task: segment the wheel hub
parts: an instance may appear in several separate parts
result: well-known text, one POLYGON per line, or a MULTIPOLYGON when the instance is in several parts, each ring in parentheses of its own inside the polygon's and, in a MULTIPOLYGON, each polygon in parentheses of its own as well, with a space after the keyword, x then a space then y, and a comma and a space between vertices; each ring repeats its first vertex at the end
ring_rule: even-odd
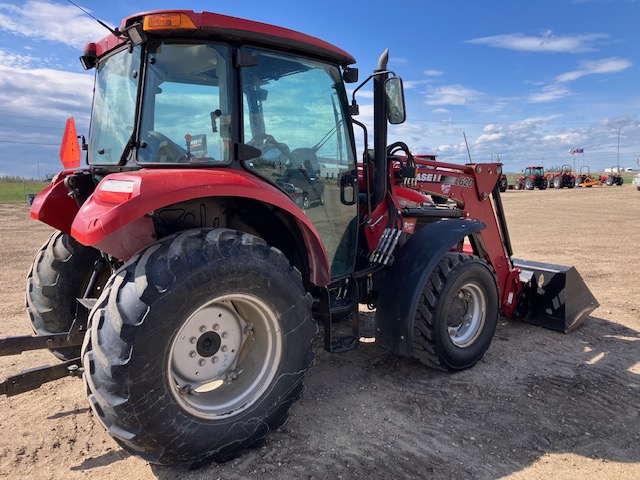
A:
POLYGON ((449 336, 453 344, 460 348, 465 348, 473 344, 482 330, 486 316, 486 300, 482 290, 474 284, 469 283, 462 286, 459 291, 450 304, 447 311, 447 325, 449 336))
POLYGON ((230 303, 219 302, 207 306, 194 313, 184 324, 175 342, 173 351, 172 366, 175 378, 181 387, 199 385, 226 377, 229 370, 235 367, 238 354, 247 335, 243 333, 247 325, 230 303))
POLYGON ((212 356, 218 352, 222 343, 220 337, 217 333, 212 331, 205 332, 198 340, 196 348, 197 354, 201 356, 207 358, 212 356))

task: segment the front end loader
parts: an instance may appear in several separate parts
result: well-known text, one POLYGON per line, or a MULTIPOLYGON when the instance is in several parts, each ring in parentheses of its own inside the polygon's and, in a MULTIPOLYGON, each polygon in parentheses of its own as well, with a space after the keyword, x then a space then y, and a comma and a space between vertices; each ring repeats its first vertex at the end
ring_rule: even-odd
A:
POLYGON ((355 59, 341 49, 316 38, 278 27, 207 12, 169 10, 132 15, 102 40, 87 45, 81 60, 86 69, 95 69, 96 79, 89 138, 79 146, 74 121, 68 121, 60 156, 64 167, 32 204, 31 217, 56 229, 37 255, 27 278, 27 310, 34 335, 1 339, 0 354, 9 355, 46 347, 64 363, 23 372, 0 383, 0 391, 8 396, 32 390, 46 382, 70 375, 82 377, 94 416, 123 449, 154 464, 198 466, 211 461, 227 461, 258 442, 285 421, 290 406, 302 395, 305 374, 313 362, 312 341, 321 322, 326 351, 346 352, 359 346, 359 305, 375 306, 376 342, 399 355, 415 357, 430 367, 454 373, 474 366, 489 348, 500 316, 525 320, 567 333, 579 326, 599 304, 574 268, 514 260, 500 193, 501 163, 457 165, 414 155, 404 142, 388 144, 387 127, 405 121, 403 80, 388 68, 388 51, 381 56, 377 68, 348 97, 345 85, 357 82, 355 59), (373 83, 373 135, 358 119, 357 91, 373 83), (334 339, 333 321, 350 315, 353 335, 334 339), (362 138, 363 154, 356 154, 356 130, 362 138))

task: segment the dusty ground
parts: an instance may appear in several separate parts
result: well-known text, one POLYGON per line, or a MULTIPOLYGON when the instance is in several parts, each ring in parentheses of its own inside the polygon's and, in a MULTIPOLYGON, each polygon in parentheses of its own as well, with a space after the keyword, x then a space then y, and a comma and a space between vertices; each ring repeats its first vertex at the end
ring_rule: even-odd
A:
MULTIPOLYGON (((265 447, 247 452, 235 461, 194 471, 152 466, 123 452, 104 432, 87 407, 81 381, 69 378, 17 397, 0 398, 0 478, 244 479, 373 478, 521 479, 548 478, 638 479, 640 473, 640 194, 628 184, 621 187, 599 187, 588 189, 507 192, 503 195, 516 257, 576 266, 601 305, 579 330, 567 335, 504 319, 484 360, 470 370, 453 375, 432 371, 410 359, 400 358, 369 343, 350 353, 329 355, 318 346, 316 366, 308 373, 304 397, 292 408, 290 421, 269 435, 265 447)), ((26 205, 0 205, 0 244, 1 336, 29 333, 24 307, 24 280, 35 252, 48 236, 50 229, 29 219, 26 205)), ((1 375, 55 361, 45 351, 0 358, 1 375)), ((363 327, 364 333, 371 329, 370 318, 363 327)))

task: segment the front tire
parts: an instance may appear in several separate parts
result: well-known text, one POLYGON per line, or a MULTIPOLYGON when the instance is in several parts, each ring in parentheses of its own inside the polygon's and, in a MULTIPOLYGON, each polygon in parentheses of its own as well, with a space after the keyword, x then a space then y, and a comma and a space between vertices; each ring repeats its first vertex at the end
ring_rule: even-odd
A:
POLYGON ((486 263, 475 256, 458 253, 447 253, 440 261, 429 278, 420 298, 416 314, 414 328, 414 356, 427 366, 446 371, 459 371, 472 367, 483 357, 493 338, 497 325, 499 313, 499 300, 497 284, 494 273, 486 263))
POLYGON ((314 359, 310 344, 318 328, 311 316, 312 297, 304 290, 300 273, 291 266, 284 255, 255 236, 228 229, 199 229, 187 231, 165 238, 141 252, 116 272, 90 318, 90 332, 83 347, 84 378, 93 410, 110 435, 126 450, 152 463, 168 465, 185 464, 194 467, 209 461, 227 461, 263 439, 268 432, 285 422, 290 406, 302 395, 304 375, 314 359))

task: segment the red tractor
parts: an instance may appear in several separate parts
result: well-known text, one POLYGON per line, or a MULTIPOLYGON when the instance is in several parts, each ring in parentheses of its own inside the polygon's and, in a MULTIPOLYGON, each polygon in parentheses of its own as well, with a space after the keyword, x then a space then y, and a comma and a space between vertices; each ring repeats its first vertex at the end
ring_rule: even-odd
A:
POLYGON ((514 189, 517 190, 523 189, 530 190, 537 188, 543 190, 547 188, 547 183, 544 171, 544 167, 540 166, 529 166, 523 171, 523 175, 517 179, 514 185, 514 189))
POLYGON ((453 373, 474 366, 489 348, 501 313, 565 332, 574 329, 599 305, 574 268, 514 260, 497 182, 502 172, 500 163, 458 165, 413 156, 405 143, 387 144, 387 126, 406 120, 402 80, 387 68, 388 52, 380 57, 378 66, 348 99, 346 85, 358 81, 353 56, 322 40, 279 27, 206 12, 162 11, 129 16, 113 34, 87 46, 81 59, 86 69, 95 69, 96 79, 89 138, 83 167, 73 121, 69 122, 63 142, 63 169, 33 202, 30 216, 57 229, 35 257, 27 282, 27 309, 35 336, 9 337, 0 343, 2 355, 47 347, 64 362, 15 375, 0 384, 0 392, 13 396, 69 374, 81 375, 95 416, 122 448, 153 463, 198 465, 231 459, 285 422, 289 408, 302 395, 304 377, 314 358, 312 343, 320 320, 327 351, 340 352, 358 347, 359 304, 375 306, 376 343, 399 355, 416 358, 428 366, 453 373), (355 118, 359 109, 355 94, 370 81, 373 85, 373 134, 355 118), (351 313, 353 336, 334 338, 331 319, 351 313), (300 203, 303 191, 316 192, 314 209, 300 203), (357 156, 354 125, 363 136, 364 154, 357 156), (290 181, 296 169, 308 174, 290 181))
POLYGON ((618 185, 619 186, 623 185, 624 181, 622 174, 622 168, 618 166, 613 166, 608 174, 601 177, 601 184, 608 186, 618 185))
POLYGON ((565 188, 574 188, 576 181, 576 176, 572 172, 572 167, 569 165, 562 165, 560 172, 551 173, 547 174, 546 180, 548 188, 554 188, 558 189, 565 188))

